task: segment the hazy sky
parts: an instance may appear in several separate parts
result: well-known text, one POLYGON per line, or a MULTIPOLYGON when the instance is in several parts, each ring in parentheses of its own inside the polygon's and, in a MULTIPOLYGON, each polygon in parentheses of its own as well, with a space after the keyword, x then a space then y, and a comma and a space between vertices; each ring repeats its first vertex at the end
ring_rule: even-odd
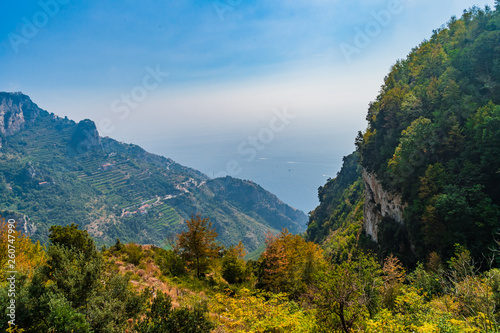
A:
POLYGON ((463 10, 472 6, 493 6, 494 1, 444 0, 350 0, 282 0, 266 1, 232 0, 209 1, 95 0, 25 0, 0 2, 0 91, 22 91, 43 109, 77 120, 89 118, 96 122, 101 133, 123 141, 137 143, 152 151, 172 157, 180 162, 203 170, 203 162, 227 164, 229 156, 205 154, 204 160, 192 158, 193 150, 183 150, 184 145, 199 147, 200 153, 212 150, 231 150, 234 154, 250 135, 267 135, 265 146, 287 150, 290 156, 309 150, 332 157, 339 162, 332 166, 331 175, 335 175, 342 155, 353 151, 355 134, 366 127, 365 115, 369 102, 375 98, 386 74, 397 59, 405 57, 411 50, 454 15, 460 16, 463 10), (274 117, 285 109, 293 117, 279 132, 270 127, 274 117), (269 129, 274 131, 269 139, 269 129))

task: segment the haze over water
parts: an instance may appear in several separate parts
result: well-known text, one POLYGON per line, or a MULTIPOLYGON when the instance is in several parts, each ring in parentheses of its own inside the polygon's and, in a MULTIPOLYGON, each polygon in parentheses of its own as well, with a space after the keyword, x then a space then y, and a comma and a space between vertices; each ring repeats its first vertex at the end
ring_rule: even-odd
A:
POLYGON ((174 143, 166 141, 144 142, 142 145, 159 154, 170 157, 179 163, 198 169, 211 177, 222 176, 227 174, 239 178, 252 180, 277 196, 286 203, 307 213, 315 208, 319 203, 317 193, 318 187, 323 186, 328 178, 333 178, 341 167, 342 157, 348 153, 353 144, 346 143, 341 146, 349 148, 342 150, 337 148, 333 145, 324 153, 324 147, 313 140, 303 140, 303 138, 291 138, 277 139, 260 151, 255 159, 250 162, 246 157, 238 153, 237 148, 247 137, 242 132, 218 139, 225 141, 212 142, 207 138, 192 138, 188 141, 174 143), (233 171, 226 168, 229 161, 236 161, 238 168, 233 171))

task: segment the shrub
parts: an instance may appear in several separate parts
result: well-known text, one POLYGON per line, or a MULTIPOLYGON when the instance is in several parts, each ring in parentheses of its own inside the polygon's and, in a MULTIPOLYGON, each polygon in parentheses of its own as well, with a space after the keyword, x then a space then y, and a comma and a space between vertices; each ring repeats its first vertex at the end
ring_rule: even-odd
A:
POLYGON ((191 309, 186 307, 177 309, 172 309, 172 302, 171 297, 163 293, 158 293, 157 297, 153 300, 151 307, 146 313, 146 317, 134 326, 135 331, 139 333, 154 332, 186 333, 190 332, 203 333, 208 333, 215 327, 209 320, 207 314, 208 310, 205 304, 197 304, 191 309))
POLYGON ((144 256, 142 249, 142 247, 133 243, 128 243, 127 246, 125 250, 127 254, 127 262, 128 262, 134 265, 139 265, 141 260, 144 256))

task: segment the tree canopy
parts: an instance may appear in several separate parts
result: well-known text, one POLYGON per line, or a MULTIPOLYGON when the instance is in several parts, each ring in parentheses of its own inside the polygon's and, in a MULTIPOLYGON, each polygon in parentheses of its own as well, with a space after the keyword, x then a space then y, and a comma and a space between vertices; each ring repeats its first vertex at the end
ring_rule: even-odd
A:
POLYGON ((210 222, 209 218, 202 218, 199 214, 185 221, 188 230, 183 232, 178 235, 178 240, 176 246, 176 250, 187 263, 189 267, 195 270, 198 277, 202 276, 209 266, 210 260, 218 256, 221 249, 221 247, 216 241, 217 233, 210 222))

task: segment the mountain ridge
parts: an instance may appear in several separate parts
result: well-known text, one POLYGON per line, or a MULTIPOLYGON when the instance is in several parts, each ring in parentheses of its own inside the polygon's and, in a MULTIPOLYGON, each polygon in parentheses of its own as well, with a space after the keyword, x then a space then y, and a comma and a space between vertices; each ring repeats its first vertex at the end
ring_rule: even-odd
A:
POLYGON ((109 245, 119 238, 123 241, 133 241, 158 245, 183 228, 183 221, 192 215, 199 213, 212 219, 224 245, 232 245, 241 239, 250 252, 262 246, 267 231, 277 232, 286 227, 296 234, 303 231, 307 218, 304 213, 288 206, 273 195, 252 182, 232 178, 212 179, 198 171, 181 165, 169 158, 149 153, 137 145, 121 143, 108 137, 100 137, 93 121, 85 119, 77 123, 66 118, 59 117, 40 108, 27 96, 20 93, 10 93, 0 92, 0 122, 4 131, 0 133, 2 144, 0 152, 0 210, 26 215, 32 226, 26 230, 35 230, 31 237, 36 240, 46 240, 49 224, 80 223, 100 243, 109 245), (248 197, 237 192, 243 189, 255 195, 248 197))

